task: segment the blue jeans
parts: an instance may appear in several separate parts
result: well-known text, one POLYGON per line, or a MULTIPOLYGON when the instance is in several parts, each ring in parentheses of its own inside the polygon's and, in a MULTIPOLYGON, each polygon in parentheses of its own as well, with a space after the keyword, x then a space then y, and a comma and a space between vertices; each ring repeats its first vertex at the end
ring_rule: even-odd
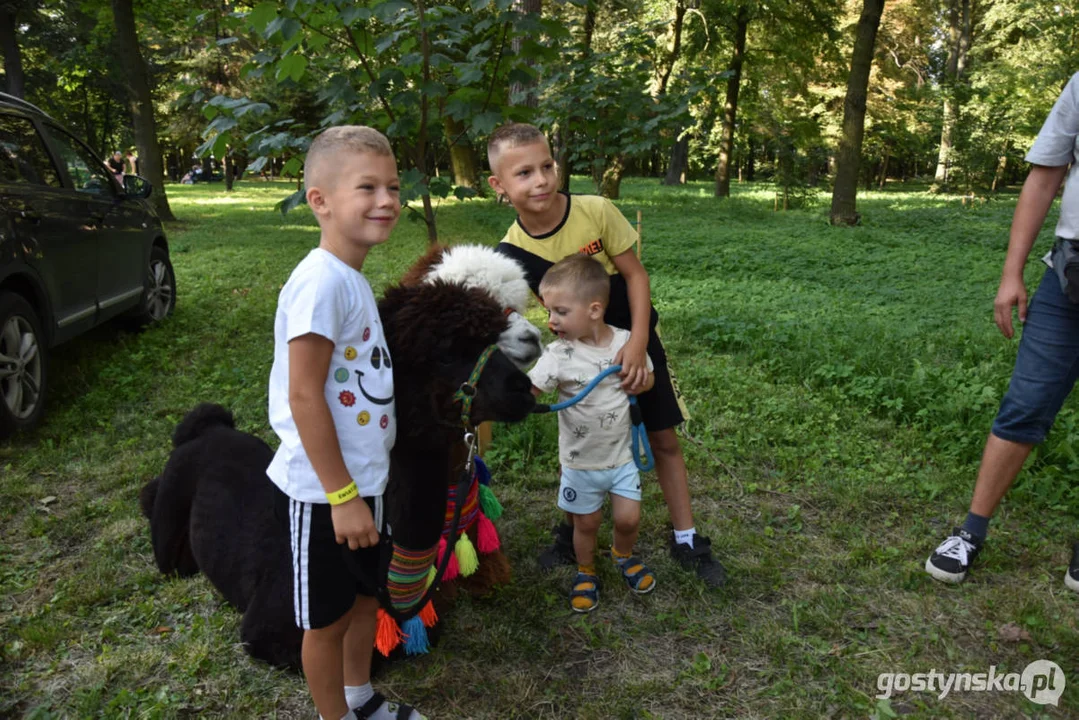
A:
POLYGON ((1079 304, 1073 304, 1061 290, 1059 280, 1052 269, 1048 269, 1030 303, 1010 384, 992 427, 992 434, 1002 439, 1022 444, 1037 444, 1045 439, 1063 403, 1079 377, 1079 304))

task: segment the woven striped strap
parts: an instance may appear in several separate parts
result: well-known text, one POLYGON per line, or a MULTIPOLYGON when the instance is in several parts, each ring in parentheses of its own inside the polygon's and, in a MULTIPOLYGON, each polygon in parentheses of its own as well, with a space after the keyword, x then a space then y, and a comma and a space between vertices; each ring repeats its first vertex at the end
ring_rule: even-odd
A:
MULTIPOLYGON (((478 476, 474 474, 473 478, 464 502, 461 508, 457 531, 458 536, 472 526, 476 521, 479 510, 479 504, 478 493, 479 489, 478 476)), ((446 512, 443 531, 443 536, 446 537, 450 533, 457 500, 455 487, 451 487, 448 492, 446 512)), ((452 543, 456 538, 447 538, 447 542, 452 543)))
POLYGON ((394 543, 387 576, 387 588, 391 602, 395 610, 402 612, 408 611, 417 605, 424 593, 429 570, 433 564, 437 553, 437 545, 431 549, 416 551, 404 549, 394 543))

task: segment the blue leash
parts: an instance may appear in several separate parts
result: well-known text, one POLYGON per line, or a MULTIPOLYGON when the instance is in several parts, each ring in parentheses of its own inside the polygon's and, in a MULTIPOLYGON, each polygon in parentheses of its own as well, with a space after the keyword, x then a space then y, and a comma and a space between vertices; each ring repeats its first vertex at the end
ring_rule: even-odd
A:
MULTIPOLYGON (((631 426, 631 442, 635 464, 642 471, 649 471, 655 468, 654 459, 636 396, 629 395, 631 426)), ((579 402, 585 397, 606 377, 622 370, 622 365, 611 365, 596 376, 575 396, 566 400, 551 405, 537 404, 531 412, 535 413, 558 412, 579 402)))

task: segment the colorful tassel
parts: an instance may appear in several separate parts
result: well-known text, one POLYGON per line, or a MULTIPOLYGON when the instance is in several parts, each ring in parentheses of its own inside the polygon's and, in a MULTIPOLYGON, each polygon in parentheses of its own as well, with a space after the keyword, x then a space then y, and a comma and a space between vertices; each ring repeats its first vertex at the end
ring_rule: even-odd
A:
POLYGON ((504 511, 503 507, 491 489, 486 485, 479 485, 479 499, 482 512, 491 520, 498 520, 504 511))
POLYGON ((492 553, 500 549, 500 540, 496 529, 493 523, 483 514, 479 514, 477 524, 477 548, 481 554, 487 554, 492 553))
POLYGON ((491 478, 490 472, 483 460, 479 457, 475 457, 474 460, 475 464, 474 477, 478 480, 481 485, 489 485, 491 478))
POLYGON ((383 656, 388 657, 392 652, 402 641, 402 633, 396 622, 390 615, 380 608, 377 613, 377 622, 375 644, 376 647, 383 656))
POLYGON ((437 574, 436 568, 433 564, 429 569, 428 574, 426 581, 426 587, 425 589, 430 587, 433 583, 437 574))
POLYGON ((443 575, 443 581, 449 582, 455 580, 460 573, 460 569, 456 553, 452 552, 451 551, 449 560, 443 575))
POLYGON ((428 601, 424 607, 420 612, 418 616, 426 627, 431 628, 435 626, 438 621, 438 617, 432 602, 428 601))
POLYGON ((460 570, 460 574, 465 577, 472 575, 478 568, 478 558, 474 547, 466 532, 462 533, 457 540, 454 554, 459 564, 460 570))
POLYGON ((419 615, 415 615, 405 622, 403 630, 404 634, 404 650, 407 655, 427 654, 430 646, 425 626, 419 615))

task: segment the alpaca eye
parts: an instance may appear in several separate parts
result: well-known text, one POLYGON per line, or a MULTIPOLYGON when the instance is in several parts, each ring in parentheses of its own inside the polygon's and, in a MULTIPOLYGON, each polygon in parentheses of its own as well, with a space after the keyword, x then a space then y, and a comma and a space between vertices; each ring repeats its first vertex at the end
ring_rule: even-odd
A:
POLYGON ((392 364, 388 349, 382 349, 382 356, 386 369, 392 369, 392 364))
POLYGON ((382 353, 381 348, 376 346, 372 351, 371 360, 371 364, 375 369, 379 369, 382 363, 382 353))

